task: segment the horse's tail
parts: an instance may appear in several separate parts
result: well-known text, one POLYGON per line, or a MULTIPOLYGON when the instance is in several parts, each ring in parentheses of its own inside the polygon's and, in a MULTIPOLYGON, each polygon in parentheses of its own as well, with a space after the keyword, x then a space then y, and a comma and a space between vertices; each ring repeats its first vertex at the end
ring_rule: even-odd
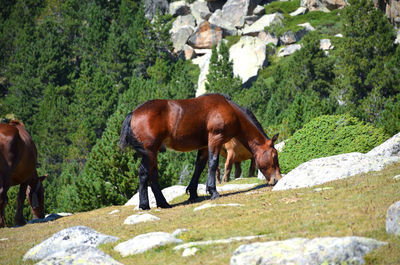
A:
POLYGON ((126 117, 122 125, 119 142, 119 147, 124 151, 128 145, 134 148, 137 152, 141 154, 145 151, 142 144, 137 140, 132 131, 130 124, 132 118, 133 112, 130 112, 126 117))

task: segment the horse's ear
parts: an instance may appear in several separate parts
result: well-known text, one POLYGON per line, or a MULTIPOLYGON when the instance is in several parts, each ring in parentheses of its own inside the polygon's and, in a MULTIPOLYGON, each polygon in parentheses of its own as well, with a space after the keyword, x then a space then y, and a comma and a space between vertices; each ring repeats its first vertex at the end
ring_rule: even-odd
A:
POLYGON ((274 135, 271 140, 272 142, 272 144, 274 144, 278 138, 279 134, 280 133, 278 133, 274 135))
POLYGON ((44 175, 39 177, 39 179, 42 183, 48 176, 48 174, 46 174, 44 175))

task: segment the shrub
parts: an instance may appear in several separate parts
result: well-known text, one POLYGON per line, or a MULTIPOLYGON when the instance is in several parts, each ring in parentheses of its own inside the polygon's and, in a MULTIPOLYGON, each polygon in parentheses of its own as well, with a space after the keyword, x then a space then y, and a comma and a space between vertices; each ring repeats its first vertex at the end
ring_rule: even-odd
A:
POLYGON ((284 149, 279 157, 282 173, 286 173, 303 163, 312 159, 345 153, 356 152, 367 152, 387 139, 388 137, 381 128, 376 128, 357 119, 348 115, 323 115, 312 120, 294 134, 287 142, 284 149))

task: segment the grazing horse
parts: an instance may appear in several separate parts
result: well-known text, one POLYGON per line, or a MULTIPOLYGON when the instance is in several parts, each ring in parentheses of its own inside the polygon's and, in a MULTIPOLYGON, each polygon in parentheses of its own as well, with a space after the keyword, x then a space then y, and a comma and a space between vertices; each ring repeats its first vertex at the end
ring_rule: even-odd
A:
MULTIPOLYGON (((232 138, 232 139, 223 145, 219 154, 226 159, 224 167, 224 175, 222 181, 227 182, 229 181, 232 168, 232 165, 235 165, 235 179, 240 177, 242 171, 241 168, 241 162, 251 159, 251 162, 248 176, 251 177, 255 174, 255 160, 253 156, 250 151, 243 146, 236 138, 232 138)), ((220 184, 221 182, 220 172, 218 168, 217 175, 217 179, 220 184)))
POLYGON ((128 145, 132 146, 142 158, 139 170, 139 209, 150 209, 148 199, 147 186, 149 182, 158 207, 166 208, 170 207, 162 193, 158 182, 157 153, 163 145, 170 149, 183 152, 198 150, 194 173, 186 191, 190 193, 189 202, 198 199, 197 188, 200 175, 208 161, 208 174, 206 189, 211 195, 211 200, 219 197, 216 187, 216 170, 218 166, 220 150, 223 144, 235 137, 255 156, 257 166, 271 185, 281 178, 277 150, 273 147, 278 135, 268 140, 243 109, 222 95, 218 94, 208 94, 196 98, 177 100, 151 100, 139 106, 126 117, 122 125, 120 137, 120 146, 123 150, 128 145))
POLYGON ((19 121, 13 120, 8 123, 0 123, 0 227, 5 227, 6 223, 4 210, 8 201, 7 192, 10 187, 16 185, 20 185, 17 200, 17 208, 15 218, 16 225, 21 225, 25 224, 25 220, 23 216, 23 206, 26 196, 28 196, 28 200, 31 206, 34 218, 44 218, 44 189, 42 183, 45 177, 39 177, 36 170, 37 156, 37 149, 31 137, 25 129, 23 124, 19 121))
MULTIPOLYGON (((249 177, 253 176, 255 172, 255 161, 254 157, 251 152, 242 145, 236 138, 232 138, 231 140, 226 143, 222 146, 220 154, 226 159, 225 166, 223 181, 228 183, 233 163, 235 166, 235 178, 239 178, 241 174, 241 162, 246 160, 251 159, 251 162, 249 170, 249 177)), ((260 123, 258 121, 253 112, 246 108, 242 108, 261 132, 263 133, 266 138, 268 138, 260 123)), ((221 183, 220 172, 218 168, 217 173, 217 178, 219 183, 221 183)))

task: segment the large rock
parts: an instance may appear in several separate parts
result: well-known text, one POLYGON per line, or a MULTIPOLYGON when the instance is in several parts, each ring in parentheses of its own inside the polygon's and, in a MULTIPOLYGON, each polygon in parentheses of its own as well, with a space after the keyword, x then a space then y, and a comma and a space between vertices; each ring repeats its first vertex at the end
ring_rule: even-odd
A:
POLYGON ((101 264, 114 265, 123 265, 117 261, 110 256, 106 254, 94 247, 90 246, 79 246, 57 252, 47 257, 41 261, 35 264, 38 265, 49 265, 64 264, 68 264, 97 265, 101 264))
POLYGON ((242 83, 246 83, 250 79, 256 77, 260 69, 267 64, 266 47, 263 41, 256 37, 247 36, 243 36, 236 44, 232 45, 229 51, 230 58, 233 62, 233 71, 235 76, 240 76, 242 83))
POLYGON ((400 1, 398 0, 373 0, 375 6, 381 9, 386 15, 392 24, 393 24, 398 27, 400 26, 400 1))
POLYGON ((176 238, 172 235, 168 233, 162 232, 150 232, 152 233, 142 234, 137 236, 127 241, 120 243, 113 249, 121 253, 120 254, 124 257, 141 253, 153 248, 169 244, 178 244, 184 242, 181 240, 176 238))
POLYGON ((386 220, 386 230, 388 234, 400 235, 400 201, 397 201, 397 202, 393 204, 388 208, 386 220))
POLYGON ((195 48, 202 49, 210 49, 215 45, 217 45, 222 38, 223 34, 222 29, 209 23, 208 21, 203 21, 199 26, 193 34, 189 37, 188 42, 189 45, 195 48))
POLYGON ((193 15, 189 14, 189 15, 182 16, 178 16, 173 23, 170 32, 170 34, 176 33, 179 29, 183 27, 188 26, 192 27, 194 29, 196 25, 195 17, 193 15))
MULTIPOLYGON (((235 26, 229 21, 224 18, 222 14, 222 10, 220 9, 218 9, 210 16, 209 21, 211 24, 222 29, 225 36, 228 35, 237 35, 238 32, 235 26)), ((244 22, 244 17, 243 20, 244 22)))
POLYGON ((300 50, 302 46, 300 45, 302 44, 292 44, 290 45, 289 45, 280 49, 277 56, 279 57, 283 57, 288 56, 292 54, 298 50, 300 50))
POLYGON ((250 3, 250 0, 227 0, 223 7, 221 11, 218 15, 215 15, 216 11, 210 18, 210 23, 214 24, 220 27, 224 28, 224 25, 229 24, 233 28, 242 28, 244 25, 244 19, 248 12, 249 7, 250 3), (224 21, 223 24, 219 22, 224 21))
POLYGON ((168 13, 169 6, 167 0, 146 0, 144 1, 145 17, 150 20, 151 20, 157 12, 160 12, 160 14, 164 14, 168 13))
POLYGON ((179 30, 171 35, 171 40, 174 48, 174 52, 177 52, 183 50, 184 46, 194 31, 194 28, 190 26, 185 26, 180 28, 179 29, 179 30))
POLYGON ((277 46, 279 41, 277 37, 273 35, 268 32, 265 32, 263 31, 258 34, 258 38, 263 41, 264 44, 266 45, 271 44, 275 44, 273 45, 277 46))
POLYGON ((380 171, 388 164, 396 162, 400 160, 400 132, 366 154, 358 153, 357 152, 337 155, 323 158, 313 159, 298 166, 287 174, 274 186, 273 191, 280 190, 284 190, 296 188, 309 187, 322 184, 331 181, 345 178, 362 173, 366 173, 372 171, 380 171))
POLYGON ((273 13, 275 14, 268 14, 263 16, 255 22, 250 26, 245 27, 242 32, 243 35, 256 35, 260 32, 264 31, 265 27, 271 26, 274 24, 278 24, 282 25, 282 22, 284 18, 282 14, 278 13, 273 13))
POLYGON ((193 15, 196 20, 197 24, 199 24, 205 20, 207 20, 211 15, 212 14, 209 9, 206 2, 198 0, 198 1, 193 2, 190 6, 191 10, 191 14, 193 15))
POLYGON ((348 5, 348 1, 346 0, 301 0, 301 5, 302 7, 306 7, 311 11, 321 11, 328 12, 335 9, 342 8, 343 8, 348 5))
POLYGON ((333 237, 326 237, 324 238, 316 238, 311 240, 304 238, 297 238, 281 241, 275 241, 243 245, 236 249, 230 261, 230 265, 239 265, 256 264, 260 265, 275 264, 295 264, 299 265, 320 264, 364 264, 364 255, 377 248, 386 245, 386 242, 382 242, 367 238, 359 237, 345 237, 341 238, 333 237))
POLYGON ((183 0, 179 1, 171 2, 169 6, 169 13, 174 16, 184 15, 188 15, 190 12, 190 6, 183 0))
POLYGON ((40 260, 61 251, 65 251, 71 248, 85 246, 96 247, 101 244, 106 243, 118 241, 117 237, 105 235, 97 232, 90 228, 85 226, 75 226, 60 231, 56 233, 51 237, 47 239, 38 245, 32 248, 25 254, 23 259, 26 260, 30 259, 33 260, 40 260))

